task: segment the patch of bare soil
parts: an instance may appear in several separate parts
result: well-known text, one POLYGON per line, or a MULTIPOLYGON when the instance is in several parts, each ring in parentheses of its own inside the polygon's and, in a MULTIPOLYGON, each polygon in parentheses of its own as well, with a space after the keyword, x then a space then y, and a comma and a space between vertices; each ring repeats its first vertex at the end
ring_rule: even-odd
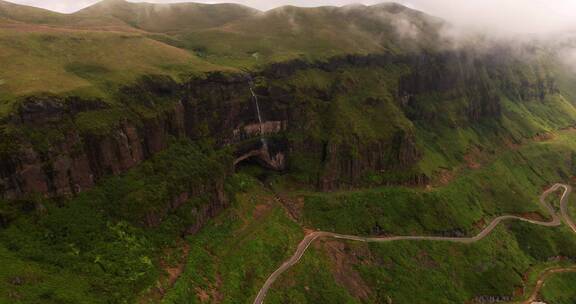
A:
POLYGON ((464 155, 464 159, 468 168, 473 170, 480 169, 482 166, 480 160, 481 159, 483 155, 482 151, 478 148, 474 147, 470 149, 466 155, 464 155))
POLYGON ((538 142, 542 142, 551 140, 555 138, 556 137, 554 133, 546 133, 542 134, 538 134, 532 138, 533 141, 538 142))
POLYGON ((518 149, 523 145, 520 143, 512 141, 514 140, 509 139, 505 139, 504 142, 505 146, 512 150, 516 150, 518 149))
POLYGON ((560 129, 560 130, 565 131, 576 131, 576 127, 574 126, 570 126, 565 128, 560 129))
POLYGON ((222 285, 222 280, 220 275, 216 275, 216 282, 210 286, 208 290, 205 290, 201 288, 197 287, 195 290, 197 295, 201 302, 202 303, 221 303, 223 299, 223 295, 219 291, 222 285))
POLYGON ((273 207, 268 204, 258 204, 260 205, 256 205, 254 210, 253 213, 253 218, 257 220, 262 218, 267 214, 269 213, 272 208, 273 207))
POLYGON ((456 176, 456 172, 452 171, 453 170, 442 169, 439 173, 439 177, 438 177, 440 185, 443 186, 447 185, 452 181, 453 181, 456 176))
POLYGON ((482 218, 482 219, 473 224, 474 229, 480 231, 486 228, 488 224, 485 218, 482 218))
POLYGON ((315 230, 307 228, 304 228, 304 232, 305 236, 307 236, 317 231, 315 231, 315 230))
POLYGON ((196 293, 202 304, 203 303, 208 303, 209 299, 210 301, 210 296, 207 291, 204 290, 200 288, 196 288, 196 293))
POLYGON ((357 253, 350 251, 346 244, 338 241, 324 241, 321 246, 327 254, 330 259, 332 267, 332 272, 337 283, 345 288, 355 297, 359 299, 368 299, 371 291, 358 272, 354 269, 354 265, 360 263, 357 257, 357 253))
POLYGON ((434 269, 439 267, 438 263, 432 259, 427 251, 421 250, 415 257, 416 263, 422 267, 423 267, 427 269, 434 269))
POLYGON ((277 193, 276 201, 282 205, 286 210, 289 216, 293 221, 298 222, 302 218, 303 210, 305 202, 303 197, 294 197, 281 193, 277 193))
POLYGON ((157 280, 156 286, 149 291, 142 295, 138 301, 139 304, 156 303, 160 302, 167 292, 167 290, 173 287, 176 282, 180 277, 185 269, 187 261, 187 258, 190 252, 190 246, 187 242, 183 241, 180 247, 176 249, 177 253, 171 252, 167 252, 166 257, 178 253, 176 265, 171 265, 164 259, 160 260, 160 265, 165 274, 157 280))
POLYGON ((470 169, 477 170, 475 169, 479 169, 483 166, 478 162, 476 161, 473 155, 467 154, 469 155, 465 155, 464 159, 465 159, 467 167, 470 169))
POLYGON ((520 217, 525 218, 531 220, 544 222, 548 220, 548 219, 538 212, 528 212, 524 213, 521 213, 517 215, 520 217))
POLYGON ((182 251, 181 260, 176 266, 172 267, 169 266, 164 263, 163 267, 167 273, 168 275, 168 286, 171 287, 174 285, 183 272, 185 268, 187 260, 186 258, 187 258, 190 252, 190 245, 186 242, 182 248, 182 251))
POLYGON ((514 291, 513 296, 516 297, 520 297, 524 294, 525 290, 524 292, 524 288, 523 286, 519 286, 514 289, 514 291))

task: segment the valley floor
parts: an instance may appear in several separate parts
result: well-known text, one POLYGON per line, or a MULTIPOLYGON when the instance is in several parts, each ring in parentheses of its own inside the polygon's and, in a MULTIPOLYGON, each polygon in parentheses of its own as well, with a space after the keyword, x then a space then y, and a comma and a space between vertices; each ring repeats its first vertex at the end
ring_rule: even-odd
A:
POLYGON ((574 227, 567 207, 574 197, 562 196, 547 192, 542 196, 542 207, 536 203, 537 193, 555 181, 569 180, 573 173, 570 164, 571 151, 576 147, 576 132, 569 130, 560 132, 548 140, 535 142, 503 154, 481 167, 468 170, 449 185, 434 189, 385 188, 374 190, 359 190, 328 194, 297 190, 285 177, 273 176, 267 178, 280 197, 251 176, 267 175, 255 167, 239 174, 250 186, 239 197, 238 205, 199 235, 191 238, 194 247, 203 252, 191 255, 185 272, 163 303, 252 303, 262 303, 268 287, 269 291, 265 303, 427 303, 433 298, 436 303, 471 303, 487 301, 527 303, 537 298, 554 299, 556 303, 571 303, 556 299, 555 285, 565 286, 571 283, 550 274, 572 269, 576 252, 576 240, 570 227, 574 227), (548 212, 556 213, 566 209, 564 221, 569 225, 555 228, 531 226, 551 220, 547 226, 558 226, 561 220, 555 216, 550 219, 548 212), (394 238, 390 235, 419 235, 419 233, 432 240, 457 242, 413 242, 412 238, 394 238), (214 238, 218 231, 228 226, 232 219, 242 223, 228 233, 220 232, 224 239, 214 238), (514 214, 513 218, 526 217, 525 223, 510 221, 500 223, 504 214, 514 214), (374 240, 338 234, 378 235, 374 240), (266 278, 282 263, 280 270, 264 285, 266 278), (366 243, 367 239, 377 242, 395 240, 399 243, 366 243), (295 215, 298 224, 290 220, 288 214, 295 215), (303 231, 307 237, 297 246, 303 231), (465 240, 464 235, 479 235, 465 240), (262 285, 260 296, 253 300, 262 285), (412 202, 412 206, 404 206, 406 201, 412 202), (550 276, 550 284, 542 284, 550 276), (317 228, 328 232, 316 232, 317 228))

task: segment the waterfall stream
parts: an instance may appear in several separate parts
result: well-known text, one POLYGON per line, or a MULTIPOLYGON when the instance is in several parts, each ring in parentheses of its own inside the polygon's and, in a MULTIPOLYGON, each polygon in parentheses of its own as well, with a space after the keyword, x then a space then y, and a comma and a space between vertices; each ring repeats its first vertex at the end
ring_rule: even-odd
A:
POLYGON ((266 142, 264 138, 263 120, 261 114, 259 103, 259 99, 254 90, 254 82, 252 77, 248 73, 247 78, 248 76, 249 89, 252 96, 252 99, 255 105, 256 110, 259 124, 260 137, 261 141, 265 148, 266 148, 266 142))

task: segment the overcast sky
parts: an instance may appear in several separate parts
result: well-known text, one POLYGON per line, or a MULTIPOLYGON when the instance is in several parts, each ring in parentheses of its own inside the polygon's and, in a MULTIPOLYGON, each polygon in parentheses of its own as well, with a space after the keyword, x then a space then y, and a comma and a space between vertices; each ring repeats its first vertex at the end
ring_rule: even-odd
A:
MULTIPOLYGON (((527 33, 556 31, 568 28, 576 29, 576 0, 399 0, 399 2, 409 6, 443 18, 455 24, 485 28, 495 31, 518 32, 527 33)), ((194 2, 209 3, 234 2, 265 10, 287 4, 299 6, 342 5, 354 3, 373 4, 386 1, 370 0, 360 0, 356 1, 346 0, 229 0, 223 1, 199 0, 194 2)), ((97 0, 8 0, 12 2, 41 7, 62 12, 72 12, 99 1, 97 0)), ((135 2, 154 2, 158 3, 181 2, 189 2, 178 0, 151 0, 145 1, 131 0, 135 2)))

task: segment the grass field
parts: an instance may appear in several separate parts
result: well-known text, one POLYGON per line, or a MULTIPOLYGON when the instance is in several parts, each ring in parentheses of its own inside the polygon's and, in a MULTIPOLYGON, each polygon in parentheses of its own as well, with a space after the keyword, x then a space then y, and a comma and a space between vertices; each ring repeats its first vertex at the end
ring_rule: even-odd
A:
POLYGON ((13 32, 0 29, 0 65, 4 66, 0 73, 0 87, 3 101, 0 114, 8 112, 12 102, 16 97, 48 92, 63 95, 75 95, 87 98, 100 98, 110 102, 115 101, 112 97, 119 87, 131 84, 140 76, 150 74, 160 74, 169 75, 177 79, 185 73, 210 71, 224 68, 209 63, 186 51, 159 42, 138 34, 79 31, 73 32, 13 32))

